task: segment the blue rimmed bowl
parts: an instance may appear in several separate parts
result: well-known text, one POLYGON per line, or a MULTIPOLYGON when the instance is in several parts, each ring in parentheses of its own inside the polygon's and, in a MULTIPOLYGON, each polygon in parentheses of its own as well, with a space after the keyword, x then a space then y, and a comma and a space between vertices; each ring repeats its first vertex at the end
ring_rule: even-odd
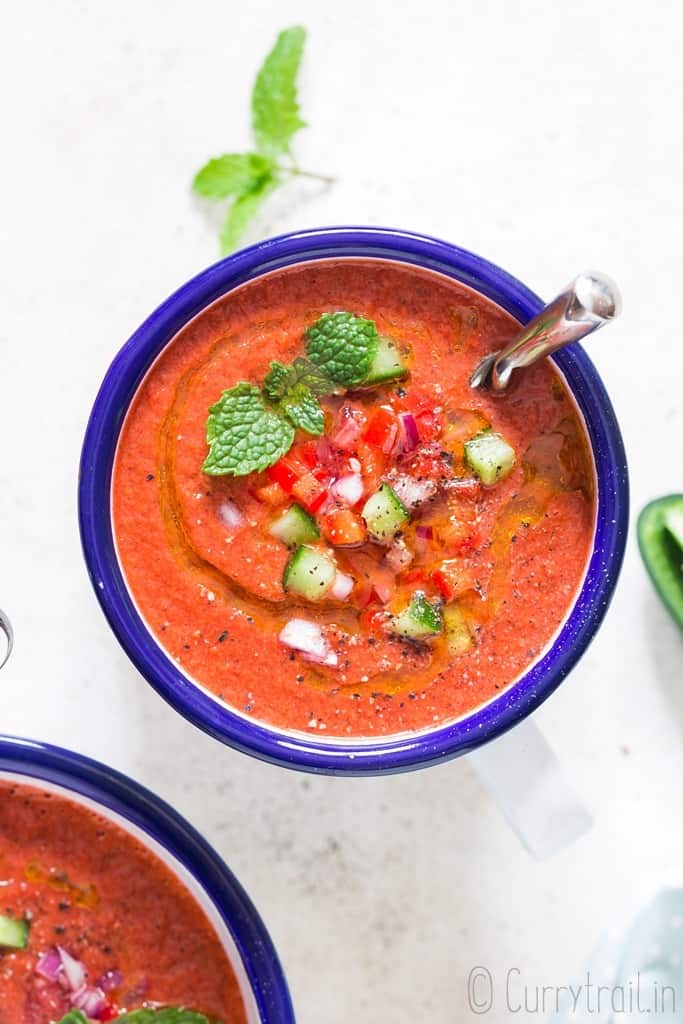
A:
POLYGON ((260 758, 287 767, 334 774, 378 774, 418 768, 463 754, 509 729, 532 712, 557 688, 586 650, 601 623, 611 599, 622 563, 628 523, 628 474, 622 439, 610 400, 593 364, 578 343, 552 357, 583 415, 595 463, 597 507, 594 543, 584 580, 561 630, 544 656, 498 697, 462 718, 436 729, 377 740, 324 740, 266 726, 238 714, 193 683, 154 640, 129 595, 116 554, 110 510, 112 468, 120 431, 127 409, 149 367, 167 343, 198 313, 227 292, 250 280, 283 267, 321 259, 380 258, 435 271, 471 287, 526 324, 543 306, 541 300, 507 272, 467 251, 437 239, 389 229, 343 227, 299 232, 268 240, 222 260, 185 284, 155 311, 122 348, 109 369, 93 407, 83 447, 79 488, 79 517, 84 554, 96 594, 110 624, 126 652, 150 684, 186 718, 223 742, 260 758))
POLYGON ((222 860, 192 826, 153 793, 111 768, 71 751, 25 739, 0 735, 0 779, 10 779, 56 792, 99 813, 131 833, 165 863, 191 892, 205 911, 225 949, 239 983, 249 1024, 295 1024, 295 1018, 285 978, 270 937, 256 909, 239 883, 222 860))

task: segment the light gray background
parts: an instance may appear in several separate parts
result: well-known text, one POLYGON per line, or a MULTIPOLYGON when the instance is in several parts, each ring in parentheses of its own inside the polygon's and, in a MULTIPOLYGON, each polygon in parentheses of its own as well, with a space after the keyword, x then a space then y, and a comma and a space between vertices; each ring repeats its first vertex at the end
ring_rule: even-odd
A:
MULTIPOLYGON (((594 811, 597 825, 576 847, 539 866, 524 853, 464 760, 414 775, 346 782, 282 772, 225 749, 182 721, 138 678, 107 629, 82 565, 76 522, 77 460, 89 406, 112 355, 143 318, 170 292, 217 257, 216 227, 187 186, 206 157, 248 145, 248 97, 253 75, 279 28, 300 21, 311 30, 301 88, 308 128, 295 144, 301 165, 337 175, 333 189, 298 182, 272 198, 250 237, 332 223, 388 224, 440 235, 490 257, 547 298, 584 265, 605 269, 619 281, 625 297, 624 319, 589 345, 620 416, 630 457, 635 509, 657 494, 683 488, 681 460, 683 351, 676 307, 681 285, 683 205, 681 123, 683 15, 677 2, 470 3, 316 2, 27 1, 5 7, 0 45, 2 91, 0 381, 1 602, 16 623, 17 652, 1 678, 0 728, 78 748, 133 775, 175 804, 221 851, 261 909, 283 958, 301 1024, 474 1021, 465 1006, 465 979, 471 966, 485 963, 497 977, 517 965, 530 985, 567 983, 599 932, 628 894, 680 858, 683 703, 682 638, 656 602, 632 541, 617 597, 601 634, 574 675, 536 717, 594 811)), ((514 1019, 499 1004, 485 1020, 514 1019)))

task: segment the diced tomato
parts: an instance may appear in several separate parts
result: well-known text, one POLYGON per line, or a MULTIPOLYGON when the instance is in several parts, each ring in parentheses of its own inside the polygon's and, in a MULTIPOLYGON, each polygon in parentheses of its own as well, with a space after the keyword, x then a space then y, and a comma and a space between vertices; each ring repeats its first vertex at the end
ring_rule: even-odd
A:
POLYGON ((475 581, 470 570, 469 570, 456 560, 444 560, 438 569, 431 573, 432 581, 447 602, 451 601, 459 595, 468 590, 474 589, 475 581))
POLYGON ((361 516, 346 508, 335 508, 324 517, 323 526, 323 532, 330 543, 336 546, 351 546, 362 544, 366 539, 367 533, 365 524, 361 516))
POLYGON ((324 503, 328 496, 328 489, 322 482, 317 479, 313 472, 308 472, 295 482, 291 488, 292 495, 310 512, 314 512, 320 508, 324 503))
POLYGON ((284 503, 287 499, 287 493, 283 487, 275 481, 255 489, 253 493, 256 498, 263 503, 273 506, 278 506, 284 503))
POLYGON ((267 474, 272 481, 280 485, 287 493, 291 492, 294 485, 299 477, 295 471, 282 459, 267 469, 267 474))
POLYGON ((427 443, 438 439, 441 434, 442 428, 440 415, 430 410, 426 410, 415 414, 415 418, 417 425, 419 435, 422 442, 427 443))
POLYGON ((382 406, 374 412, 363 434, 363 439, 367 445, 377 448, 386 453, 390 452, 394 446, 398 432, 398 422, 396 414, 390 407, 382 406))
POLYGON ((401 582, 406 584, 417 583, 424 583, 427 579, 427 574, 425 570, 420 568, 413 568, 402 573, 401 578, 401 582))
POLYGON ((319 464, 318 449, 318 445, 316 441, 308 441, 303 444, 297 449, 297 453, 305 464, 311 469, 315 469, 319 464))
POLYGON ((381 477, 385 470, 385 459, 383 453, 378 449, 364 443, 358 445, 357 455, 361 465, 361 470, 364 481, 366 493, 377 490, 381 482, 381 477))

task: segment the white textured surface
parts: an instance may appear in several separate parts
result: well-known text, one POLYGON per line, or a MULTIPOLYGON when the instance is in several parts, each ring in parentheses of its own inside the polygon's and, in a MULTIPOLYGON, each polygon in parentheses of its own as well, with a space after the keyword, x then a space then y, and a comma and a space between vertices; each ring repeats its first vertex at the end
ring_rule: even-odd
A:
MULTIPOLYGON (((621 419, 630 456, 635 509, 651 496, 681 487, 683 346, 673 308, 680 291, 683 232, 683 150, 680 145, 683 15, 676 0, 641 6, 616 2, 454 4, 302 0, 251 3, 25 1, 6 12, 0 47, 3 143, 0 176, 2 218, 0 602, 14 618, 18 649, 1 679, 0 728, 80 748, 130 773, 170 800, 212 839, 246 886, 268 922, 288 974, 301 1024, 466 1022, 465 979, 471 965, 486 964, 500 980, 506 968, 519 967, 530 984, 565 984, 627 892, 680 859, 682 846, 683 682, 681 637, 654 599, 631 542, 621 584, 605 627, 575 674, 536 716, 596 815, 596 828, 578 846, 541 865, 530 861, 463 761, 403 778, 357 781, 311 778, 259 764, 208 739, 171 712, 137 676, 112 638, 90 590, 78 548, 75 493, 79 447, 91 400, 113 353, 159 300, 216 256, 215 228, 187 189, 193 172, 207 156, 248 143, 247 98, 254 70, 280 26, 300 20, 311 30, 301 96, 309 123, 296 148, 302 166, 337 174, 337 186, 293 185, 273 199, 251 237, 307 226, 354 222, 402 226, 443 236, 490 257, 547 297, 586 264, 606 269, 621 283, 625 299, 624 319, 590 345, 621 419)), ((501 1000, 486 1020, 509 1019, 501 1000)))

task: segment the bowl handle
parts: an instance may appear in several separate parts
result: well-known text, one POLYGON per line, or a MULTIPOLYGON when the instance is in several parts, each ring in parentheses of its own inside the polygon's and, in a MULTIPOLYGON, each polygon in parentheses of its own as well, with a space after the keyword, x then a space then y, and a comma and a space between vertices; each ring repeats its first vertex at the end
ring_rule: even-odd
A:
POLYGON ((565 777, 558 759, 542 733, 531 719, 527 718, 496 740, 472 752, 468 760, 527 850, 538 860, 546 859, 573 843, 593 826, 592 816, 565 777))

